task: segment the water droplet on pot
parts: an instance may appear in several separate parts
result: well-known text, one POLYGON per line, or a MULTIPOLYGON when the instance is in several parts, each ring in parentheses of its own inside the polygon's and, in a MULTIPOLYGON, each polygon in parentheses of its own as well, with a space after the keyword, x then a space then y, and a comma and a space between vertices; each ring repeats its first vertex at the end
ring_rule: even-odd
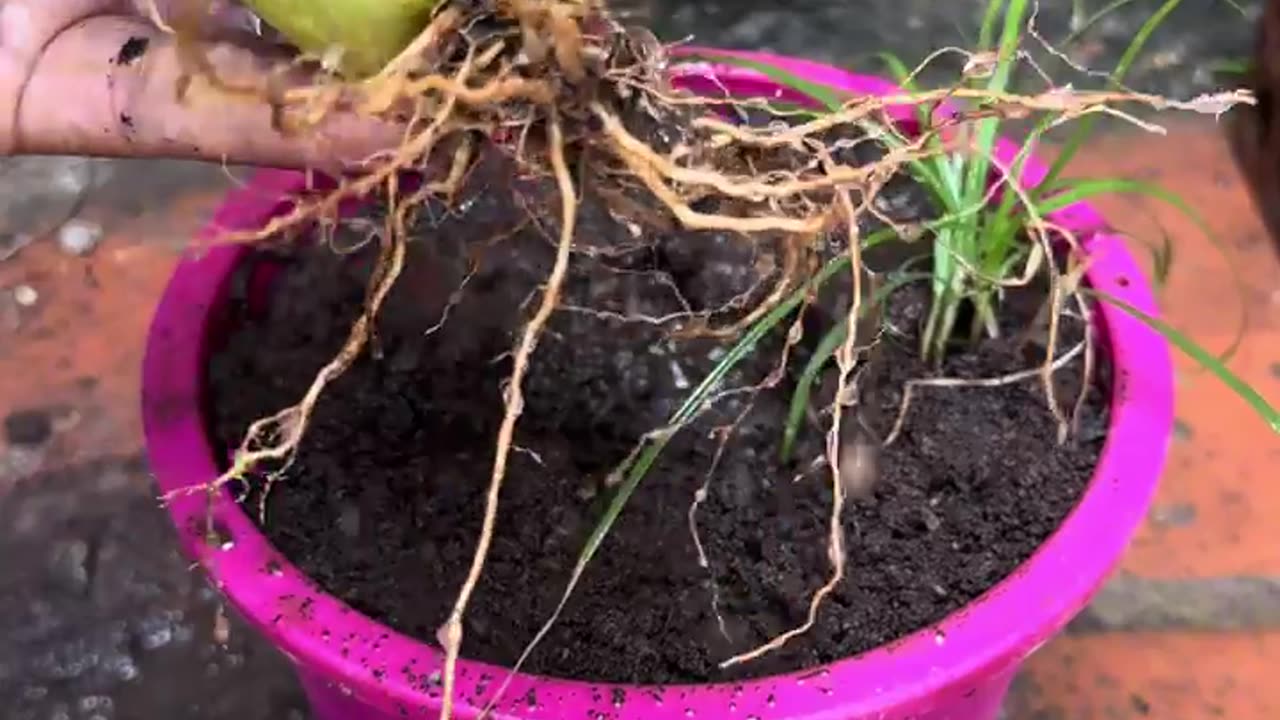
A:
POLYGON ((935 643, 940 646, 944 645, 946 641, 946 637, 945 633, 941 630, 937 630, 935 633, 935 643))
POLYGON ((58 232, 58 244, 63 251, 69 254, 82 257, 91 254, 99 243, 103 235, 103 228, 99 224, 82 220, 71 220, 63 225, 58 232))
POLYGON ((691 708, 686 708, 684 713, 685 717, 691 718, 695 716, 695 711, 691 708))
POLYGON ((38 292, 29 285, 24 284, 16 287, 12 292, 13 297, 15 302, 24 307, 30 307, 35 305, 39 298, 38 292))

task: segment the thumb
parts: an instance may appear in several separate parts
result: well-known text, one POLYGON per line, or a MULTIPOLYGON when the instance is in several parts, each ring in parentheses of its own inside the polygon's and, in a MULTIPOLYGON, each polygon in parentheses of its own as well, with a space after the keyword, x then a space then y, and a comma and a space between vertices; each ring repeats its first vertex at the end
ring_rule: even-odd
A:
MULTIPOLYGON (((179 103, 177 90, 182 70, 174 40, 140 18, 98 15, 64 30, 47 46, 35 66, 18 106, 15 131, 17 153, 110 156, 158 156, 291 168, 338 169, 353 166, 373 154, 396 147, 403 129, 392 123, 335 111, 319 125, 292 137, 273 128, 273 110, 263 96, 233 96, 219 92, 191 92, 179 103)), ((208 41, 201 48, 219 78, 232 86, 261 87, 280 58, 270 58, 233 43, 208 41)))

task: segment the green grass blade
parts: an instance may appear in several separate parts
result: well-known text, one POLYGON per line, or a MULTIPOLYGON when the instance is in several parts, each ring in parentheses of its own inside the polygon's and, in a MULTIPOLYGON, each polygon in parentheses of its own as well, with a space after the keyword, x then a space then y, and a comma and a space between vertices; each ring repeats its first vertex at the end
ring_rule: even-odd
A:
MULTIPOLYGON (((1039 121, 1028 136, 1008 170, 1001 192, 1000 202, 995 211, 989 218, 983 231, 991 238, 991 245, 998 250, 982 268, 990 274, 996 274, 991 271, 1013 255, 1012 247, 1017 243, 1019 231, 1025 226, 1016 216, 1016 211, 1020 208, 1024 195, 1014 191, 1009 187, 1010 183, 1017 183, 1020 188, 1023 169, 1040 137, 1051 127, 1056 118, 1046 117, 1039 121)), ((1034 197, 1034 193, 1024 193, 1028 197, 1034 197)), ((1002 271, 998 276, 1005 277, 1002 271)))
POLYGON ((711 53, 700 53, 689 57, 705 61, 737 66, 757 71, 776 83, 796 91, 822 104, 827 110, 834 111, 842 107, 844 94, 828 86, 808 80, 769 63, 741 57, 711 53))
MULTIPOLYGON (((976 122, 976 146, 973 153, 967 156, 957 155, 958 160, 964 163, 964 177, 960 199, 962 206, 981 204, 985 201, 989 186, 992 157, 1000 122, 998 118, 984 118, 976 122)), ((1018 62, 1018 49, 1022 37, 1023 23, 1028 8, 1027 0, 1010 0, 1004 8, 1004 20, 998 49, 996 66, 986 84, 986 90, 1002 92, 1009 86, 1013 71, 1018 62)), ((957 250, 972 265, 982 267, 983 233, 983 215, 976 212, 956 233, 959 242, 953 242, 957 250)), ((937 328, 939 333, 949 333, 949 326, 945 322, 937 328)), ((959 302, 959 295, 949 295, 959 302)), ((992 12, 989 5, 988 16, 992 12)))
MULTIPOLYGON (((895 54, 888 52, 882 52, 877 55, 888 67, 893 78, 905 91, 913 93, 917 91, 916 83, 911 79, 911 70, 895 54)), ((922 131, 930 126, 933 108, 931 104, 917 103, 914 108, 917 120, 922 131)))
POLYGON ((886 51, 877 53, 877 57, 888 66, 890 73, 894 80, 905 89, 913 92, 915 83, 911 80, 911 71, 901 59, 895 54, 891 52, 886 51))
MULTIPOLYGON (((1180 4, 1181 0, 1167 0, 1141 27, 1126 50, 1111 75, 1112 84, 1119 86, 1123 83, 1123 79, 1150 37, 1163 22, 1180 4)), ((1083 117, 1051 166, 1041 186, 1046 187, 1052 185, 1091 134, 1099 118, 1097 112, 1083 117)))
MULTIPOLYGON (((842 317, 840 321, 824 334, 802 372, 791 398, 781 446, 781 458, 783 462, 790 460, 796 439, 803 421, 814 382, 846 339, 848 326, 847 317, 842 317)), ((863 317, 872 308, 885 303, 893 292, 911 282, 930 279, 929 273, 894 273, 884 286, 878 289, 860 309, 859 318, 863 317)))
POLYGON ((809 293, 813 292, 837 272, 848 267, 851 258, 842 256, 829 262, 801 288, 796 291, 752 326, 694 389, 670 418, 667 427, 673 429, 667 432, 659 433, 648 441, 630 464, 618 469, 626 475, 606 506, 596 526, 588 537, 576 563, 584 567, 598 550, 629 499, 678 428, 692 420, 726 376, 739 362, 753 351, 760 340, 800 306, 809 293))
POLYGON ((1070 46, 1076 42, 1095 25, 1111 13, 1131 4, 1134 0, 1114 0, 1087 17, 1076 29, 1071 32, 1061 44, 1063 46, 1070 46))
POLYGON ((1236 0, 1223 0, 1227 5, 1231 7, 1245 19, 1249 19, 1249 12, 1236 0))
POLYGON ((812 390, 812 386, 821 372, 847 337, 847 321, 843 320, 830 329, 823 335, 803 371, 792 394, 784 429, 780 455, 783 462, 790 461, 795 440, 798 436, 812 390))
MULTIPOLYGON (((1216 234, 1201 214, 1177 194, 1158 185, 1134 179, 1115 178, 1111 179, 1073 180, 1062 184, 1062 191, 1042 200, 1037 206, 1038 211, 1044 214, 1058 210, 1076 202, 1098 195, 1131 194, 1143 195, 1165 203, 1177 210, 1196 226, 1214 246, 1227 264, 1243 307, 1247 307, 1248 300, 1243 277, 1238 266, 1232 259, 1226 244, 1216 234)), ((1163 248, 1155 249, 1153 258, 1155 282, 1162 286, 1166 281, 1173 254, 1172 243, 1166 235, 1163 248)), ((1219 359, 1225 361, 1234 356, 1243 341, 1247 327, 1247 312, 1242 312, 1241 318, 1231 342, 1226 350, 1219 354, 1219 359)))
MULTIPOLYGON (((1027 0, 1010 0, 1005 14, 996 66, 987 84, 987 90, 1003 91, 1008 87, 1012 73, 1018 58, 1017 50, 1021 37, 1022 23, 1027 7, 1027 0)), ((994 117, 977 121, 977 149, 967 167, 965 190, 966 199, 979 201, 986 193, 990 168, 990 159, 1000 121, 994 117)), ((992 5, 998 4, 996 0, 992 0, 992 5)))
POLYGON ((1228 75, 1243 76, 1249 74, 1252 69, 1252 63, 1249 59, 1224 59, 1212 62, 1209 65, 1210 72, 1216 75, 1228 75))
POLYGON ((990 47, 992 43, 995 26, 999 16, 999 12, 1003 5, 1003 0, 988 0, 980 28, 978 43, 979 48, 984 50, 990 47))
POLYGON ((1054 212, 1091 197, 1113 194, 1141 194, 1169 204, 1184 214, 1203 232, 1212 236, 1212 231, 1199 213, 1177 194, 1158 185, 1139 180, 1124 178, 1104 178, 1102 179, 1074 179, 1058 184, 1058 191, 1036 203, 1036 209, 1042 215, 1054 212))
POLYGON ((1110 294, 1099 290, 1082 288, 1082 293, 1095 296, 1128 314, 1162 335, 1165 339, 1214 375, 1241 398, 1268 423, 1273 432, 1280 434, 1280 413, 1249 384, 1229 369, 1223 362, 1185 335, 1163 321, 1148 314, 1110 294))

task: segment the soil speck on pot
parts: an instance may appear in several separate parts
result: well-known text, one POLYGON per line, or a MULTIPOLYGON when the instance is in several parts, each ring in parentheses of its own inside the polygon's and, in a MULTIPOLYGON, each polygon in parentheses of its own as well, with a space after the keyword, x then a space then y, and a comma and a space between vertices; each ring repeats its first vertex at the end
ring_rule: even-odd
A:
MULTIPOLYGON (((808 313, 793 373, 746 405, 745 395, 728 397, 673 437, 609 534, 561 618, 525 666, 527 672, 599 682, 678 683, 717 681, 814 668, 930 627, 1007 576, 1044 541, 1076 503, 1099 458, 1101 435, 1056 444, 1056 426, 1035 381, 995 388, 923 389, 915 395, 899 441, 876 454, 874 484, 845 507, 847 578, 833 591, 811 632, 759 661, 721 672, 717 664, 803 622, 810 596, 829 574, 826 537, 832 496, 829 476, 817 471, 792 480, 824 451, 824 427, 803 427, 792 463, 779 461, 782 426, 798 371, 838 313, 824 293, 808 313), (738 418, 696 518, 710 568, 699 566, 686 512, 718 452, 718 438, 709 432, 738 418), (710 599, 715 589, 732 641, 720 635, 710 599)), ((446 219, 414 231, 405 272, 385 302, 376 335, 381 359, 365 355, 323 393, 294 463, 268 496, 265 531, 274 546, 331 595, 404 633, 431 641, 450 610, 476 542, 513 336, 523 324, 525 301, 543 280, 553 251, 535 228, 509 233, 524 217, 511 202, 480 195, 465 219, 446 219), (447 305, 449 321, 427 336, 447 305), (471 280, 451 304, 464 276, 471 280)), ((524 385, 525 400, 503 493, 492 551, 468 612, 463 656, 509 666, 555 607, 577 555, 603 507, 605 478, 646 432, 663 425, 688 392, 710 372, 722 340, 671 338, 667 327, 616 320, 621 312, 657 318, 684 308, 717 308, 762 282, 751 272, 766 247, 717 233, 660 233, 640 243, 589 201, 579 215, 579 234, 589 247, 570 272, 564 304, 614 313, 557 312, 540 342, 524 385)), ((227 448, 238 444, 250 422, 294 403, 343 341, 364 301, 372 251, 337 256, 323 246, 287 254, 266 314, 243 314, 208 365, 212 434, 227 448)), ((883 438, 897 413, 904 383, 933 373, 918 358, 915 338, 885 338, 859 398, 872 434, 883 438)), ((955 353, 940 372, 951 377, 990 378, 1028 367, 1028 351, 1010 338, 955 353)), ((724 388, 753 386, 775 369, 785 327, 725 377, 724 388)), ((886 312, 895 327, 912 328, 927 309, 927 288, 913 286, 894 295, 886 312)), ((1004 337, 1012 338, 1035 313, 1040 296, 1011 293, 1004 337)), ((1083 424, 1105 427, 1105 393, 1088 392, 1083 424)), ((1057 375, 1059 398, 1075 398, 1080 369, 1071 364, 1057 375)), ((815 390, 816 409, 835 392, 830 373, 815 390)), ((254 482, 244 502, 255 522, 262 483, 254 482)), ((1066 348, 1081 335, 1064 317, 1066 348)))
POLYGON ((1182 442, 1186 442, 1192 439, 1194 432, 1191 425, 1179 418, 1175 418, 1173 429, 1173 435, 1175 439, 1182 442))
POLYGON ((130 36, 121 46, 114 60, 115 64, 122 67, 130 65, 145 54, 149 46, 149 38, 138 36, 130 36))

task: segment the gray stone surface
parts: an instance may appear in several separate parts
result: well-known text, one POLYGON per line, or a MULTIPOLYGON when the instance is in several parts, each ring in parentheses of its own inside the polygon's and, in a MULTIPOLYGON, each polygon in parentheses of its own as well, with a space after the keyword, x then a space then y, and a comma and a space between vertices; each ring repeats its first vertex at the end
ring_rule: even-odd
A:
POLYGON ((142 460, 130 458, 107 460, 22 480, 0 495, 0 665, 0 717, 13 720, 303 720, 304 701, 284 660, 235 621, 226 647, 215 642, 212 627, 220 605, 217 595, 178 553, 175 534, 157 503, 142 460))
POLYGON ((1071 625, 1070 631, 1078 633, 1145 630, 1185 629, 1226 631, 1280 628, 1280 578, 1256 577, 1237 577, 1155 580, 1123 575, 1112 579, 1091 604, 1071 625))

